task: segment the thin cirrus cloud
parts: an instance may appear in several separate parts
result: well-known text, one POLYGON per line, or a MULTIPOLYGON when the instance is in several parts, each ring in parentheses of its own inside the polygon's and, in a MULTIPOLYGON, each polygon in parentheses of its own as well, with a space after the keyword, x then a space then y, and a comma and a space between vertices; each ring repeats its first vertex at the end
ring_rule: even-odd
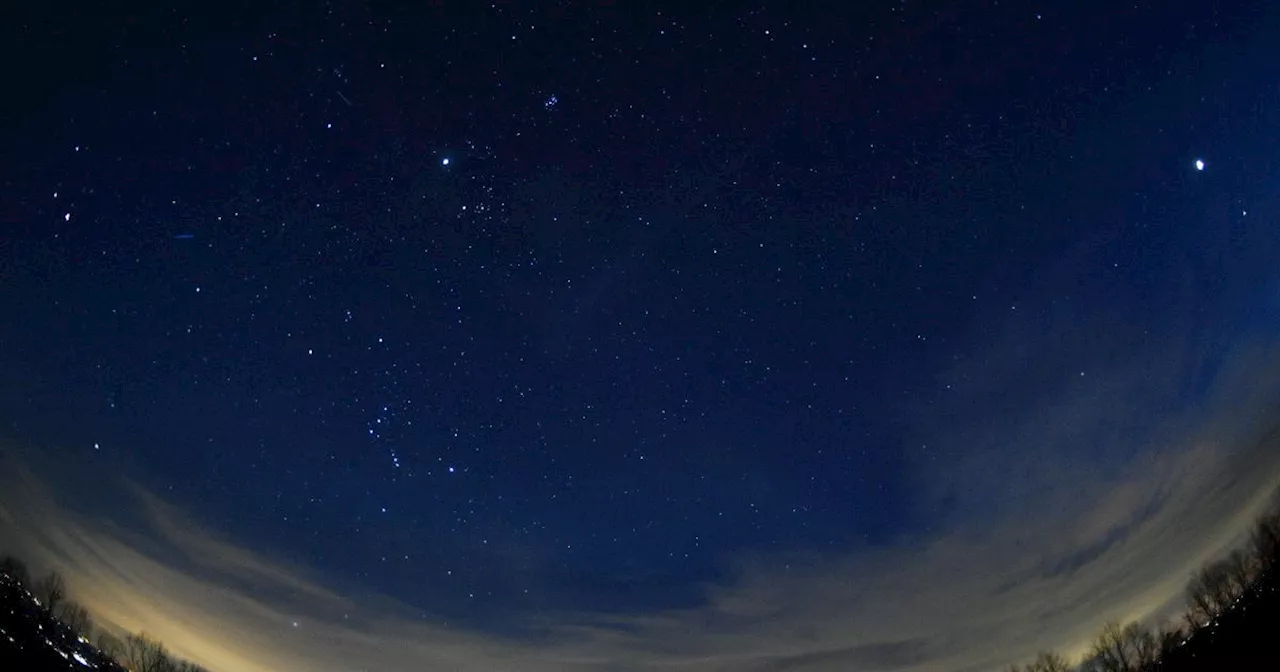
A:
MULTIPOLYGON (((1184 584, 1193 570, 1239 540, 1280 485, 1280 345, 1273 332, 1228 329, 1232 321, 1211 306, 1248 306, 1256 282, 1222 285, 1207 299, 1197 280, 1173 276, 1158 311, 1114 301, 1107 308, 1036 307, 974 324, 989 325, 938 379, 938 394, 905 411, 907 479, 913 494, 913 532, 883 543, 831 553, 789 551, 728 557, 730 580, 705 586, 697 607, 632 613, 580 613, 549 610, 522 616, 524 639, 450 625, 389 597, 347 591, 306 567, 281 561, 195 524, 184 512, 123 476, 95 478, 99 499, 128 502, 128 507, 99 505, 67 463, 54 468, 12 444, 0 450, 0 545, 24 556, 39 570, 57 569, 100 624, 153 634, 178 655, 217 670, 452 670, 693 672, 697 671, 994 670, 1048 647, 1079 656, 1103 621, 1176 617, 1184 584)), ((1088 281, 1070 257, 1039 280, 1082 298, 1111 289, 1088 281)))
POLYGON ((733 582, 707 587, 703 606, 642 614, 541 614, 528 619, 538 641, 516 640, 432 623, 410 608, 381 597, 340 594, 306 571, 236 545, 198 527, 154 494, 126 485, 144 524, 128 526, 60 504, 55 479, 41 479, 11 452, 6 458, 2 540, 39 566, 63 572, 75 597, 92 610, 98 622, 155 635, 177 654, 218 670, 355 670, 359 669, 542 670, 986 670, 1052 646, 1077 654, 1103 620, 1167 616, 1180 602, 1181 589, 1192 569, 1238 539, 1274 489, 1280 452, 1265 424, 1242 423, 1243 399, 1260 408, 1276 391, 1248 381, 1279 379, 1280 366, 1273 350, 1252 347, 1222 379, 1213 412, 1181 445, 1141 453, 1102 480, 1075 482, 1076 503, 1053 514, 1037 507, 1062 504, 1053 493, 991 527, 955 522, 946 530, 836 557, 792 556, 737 557, 733 582))

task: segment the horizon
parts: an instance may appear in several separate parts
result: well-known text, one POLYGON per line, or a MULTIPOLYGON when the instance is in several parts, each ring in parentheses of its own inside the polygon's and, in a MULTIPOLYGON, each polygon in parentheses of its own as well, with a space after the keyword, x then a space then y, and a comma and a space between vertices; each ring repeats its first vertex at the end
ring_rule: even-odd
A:
POLYGON ((848 8, 494 5, 162 8, 142 3, 70 14, 29 6, 3 28, 17 103, 1 113, 0 369, 0 549, 65 577, 71 594, 108 630, 150 633, 178 656, 213 670, 470 670, 676 672, 1001 671, 1050 649, 1080 660, 1104 624, 1181 619, 1192 572, 1239 544, 1280 490, 1280 91, 1271 53, 1280 12, 1266 3, 959 7, 926 3, 848 8))

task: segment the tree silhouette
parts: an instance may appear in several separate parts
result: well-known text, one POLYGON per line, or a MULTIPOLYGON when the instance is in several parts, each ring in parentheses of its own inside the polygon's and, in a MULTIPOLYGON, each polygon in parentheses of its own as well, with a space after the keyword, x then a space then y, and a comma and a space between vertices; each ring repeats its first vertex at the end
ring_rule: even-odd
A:
POLYGON ((1163 660, 1172 654, 1179 648, 1186 637, 1184 632, 1174 624, 1164 624, 1158 630, 1155 636, 1159 650, 1158 657, 1163 660))
POLYGON ((1236 597, 1234 584, 1230 576, 1230 571, 1225 561, 1218 561, 1205 566, 1194 574, 1187 587, 1188 610, 1187 617, 1190 626, 1194 629, 1207 624, 1218 617, 1229 607, 1236 597))
POLYGON ((1149 630, 1136 623, 1131 623, 1124 629, 1124 634, 1133 653, 1136 663, 1135 670, 1145 670, 1155 665, 1160 660, 1161 644, 1159 638, 1149 630))
POLYGON ((30 585, 30 576, 27 566, 19 559, 11 555, 5 555, 0 560, 0 571, 8 575, 20 585, 26 587, 30 585))
POLYGON ((56 572, 51 572, 36 583, 33 592, 45 610, 52 613, 66 596, 66 589, 64 579, 56 572))
POLYGON ((1250 551, 1260 571, 1267 571, 1275 567, 1280 560, 1280 513, 1272 512, 1264 516, 1256 523, 1250 539, 1250 551))
POLYGON ((1138 624, 1132 623, 1122 627, 1118 622, 1110 622, 1104 628, 1102 632, 1095 641, 1090 655, 1083 668, 1092 672, 1139 672, 1149 668, 1158 660, 1160 648, 1156 636, 1138 624))
POLYGON ((86 637, 90 634, 92 623, 89 613, 84 607, 73 601, 68 600, 62 603, 58 612, 58 618, 72 630, 78 634, 86 637))
POLYGON ((99 630, 95 638, 95 645, 100 652, 113 659, 120 658, 124 650, 124 644, 120 638, 104 630, 99 630))
POLYGON ((171 672, 174 666, 165 646, 145 633, 135 633, 127 636, 123 643, 123 648, 119 661, 132 672, 171 672))
POLYGON ((1241 549, 1235 549, 1222 560, 1223 568, 1231 587, 1235 599, 1246 592, 1252 584, 1257 574, 1257 563, 1255 557, 1241 549))
POLYGON ((1068 672, 1070 667, 1065 658, 1054 652, 1045 651, 1038 654, 1035 660, 1023 667, 1016 665, 1011 666, 1009 672, 1068 672))

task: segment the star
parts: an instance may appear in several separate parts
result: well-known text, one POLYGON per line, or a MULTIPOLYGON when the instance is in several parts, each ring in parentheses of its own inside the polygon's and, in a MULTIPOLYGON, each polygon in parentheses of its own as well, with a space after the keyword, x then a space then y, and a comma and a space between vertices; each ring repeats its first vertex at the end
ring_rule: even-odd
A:
POLYGON ((823 656, 823 670, 885 665, 906 654, 918 668, 952 669, 1075 642, 1114 615, 1148 613, 1133 597, 1176 601, 1186 569, 1239 531, 1245 512, 1195 505, 1201 491, 1244 505, 1280 472, 1280 452, 1225 445, 1209 409, 1232 406, 1232 419, 1264 415, 1263 392, 1216 397, 1280 347, 1271 309, 1280 280, 1267 129, 1247 103, 1268 68, 1214 44, 1273 41, 1280 31, 1229 3, 1193 3, 1177 14, 1152 8, 1002 7, 945 18, 903 0, 822 12, 649 8, 634 21, 583 6, 567 21, 493 2, 469 9, 330 2, 325 11, 202 21, 186 14, 112 19, 110 11, 21 22, 27 59, 8 109, 30 140, 6 144, 1 268, 0 319, 0 509, 41 503, 6 456, 22 449, 56 497, 70 499, 64 536, 0 521, 0 538, 58 562, 106 628, 166 632, 175 647, 222 631, 209 613, 202 584, 248 608, 224 611, 231 628, 293 637, 226 641, 225 659, 286 669, 490 669, 512 659, 529 668, 564 669, 565 654, 588 649, 623 672, 732 658, 744 670, 823 656), (167 500, 157 513, 201 522, 171 539, 156 525, 81 525, 90 518, 146 523, 152 506, 110 493, 114 483, 167 500), (232 560, 207 573, 166 548, 207 534, 232 560), (116 566, 160 566, 193 580, 135 585, 116 566), (525 628, 580 633, 571 647, 505 636, 525 628), (977 626, 933 606, 958 596, 989 617, 977 626), (1213 81, 1212 93, 1167 62, 1241 75, 1213 81), (770 616, 719 623, 717 606, 731 602, 770 616), (295 587, 314 583, 343 601, 290 599, 295 587), (912 45, 981 42, 995 35, 999 49, 918 49, 912 45), (1060 38, 1085 24, 1097 32, 1083 50, 1060 38), (815 618, 839 625, 817 643, 802 633, 815 618), (1188 264, 1210 267, 1209 282, 1183 282, 1188 264), (409 623, 398 603, 420 608, 431 629, 409 623), (111 66, 86 78, 72 66, 97 59, 111 66), (1204 150, 1222 152, 1223 170, 1207 173, 1204 150), (1109 545, 1108 529, 1128 519, 1123 543, 1109 545), (1154 508, 1130 493, 1169 493, 1154 508), (1193 24, 1196 40, 1167 40, 1193 24))

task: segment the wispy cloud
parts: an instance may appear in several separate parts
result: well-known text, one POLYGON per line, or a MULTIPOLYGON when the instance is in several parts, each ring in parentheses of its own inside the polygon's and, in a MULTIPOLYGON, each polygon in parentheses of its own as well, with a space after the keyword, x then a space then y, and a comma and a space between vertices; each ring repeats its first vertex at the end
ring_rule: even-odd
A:
POLYGON ((1048 647, 1078 653, 1105 619, 1163 618, 1180 604, 1182 587, 1193 569, 1237 540, 1280 482, 1280 349, 1271 337, 1226 338, 1202 317, 1199 295, 1189 290, 1158 319, 1144 325, 1123 312, 1052 310, 1037 319, 1018 314, 999 320, 939 378, 939 393, 909 412, 908 476, 918 503, 916 532, 889 542, 832 553, 786 552, 729 557, 731 579, 705 586, 698 607, 633 613, 538 612, 519 615, 527 638, 503 636, 444 622, 391 597, 355 592, 303 566, 281 560, 202 527, 164 498, 118 476, 66 478, 76 465, 50 466, 20 450, 0 451, 0 544, 66 576, 74 596, 112 627, 150 632, 180 655, 219 670, 382 670, 661 671, 990 670, 1048 647), (71 483, 100 485, 105 492, 67 498, 71 483), (130 507, 93 506, 95 499, 130 502, 130 507))
POLYGON ((204 530, 154 494, 130 485, 137 516, 133 521, 115 520, 62 506, 54 486, 6 456, 3 539, 40 565, 66 574, 75 595, 103 622, 128 630, 145 630, 164 640, 177 654, 221 670, 449 669, 454 670, 922 670, 989 669, 1042 647, 1080 648, 1103 618, 1139 618, 1158 613, 1177 597, 1190 570, 1237 537, 1275 486, 1280 447, 1256 432, 1227 446, 1215 442, 1213 421, 1177 450, 1164 449, 1131 461, 1127 470, 1080 492, 1081 503, 1062 515, 1032 510, 985 529, 963 526, 837 557, 776 556, 739 558, 734 581, 706 587, 705 603, 697 608, 640 614, 529 614, 529 626, 546 634, 536 642, 506 639, 421 618, 416 610, 384 597, 338 593, 304 568, 276 561, 204 530), (1239 460, 1248 460, 1253 468, 1239 471, 1239 460))

